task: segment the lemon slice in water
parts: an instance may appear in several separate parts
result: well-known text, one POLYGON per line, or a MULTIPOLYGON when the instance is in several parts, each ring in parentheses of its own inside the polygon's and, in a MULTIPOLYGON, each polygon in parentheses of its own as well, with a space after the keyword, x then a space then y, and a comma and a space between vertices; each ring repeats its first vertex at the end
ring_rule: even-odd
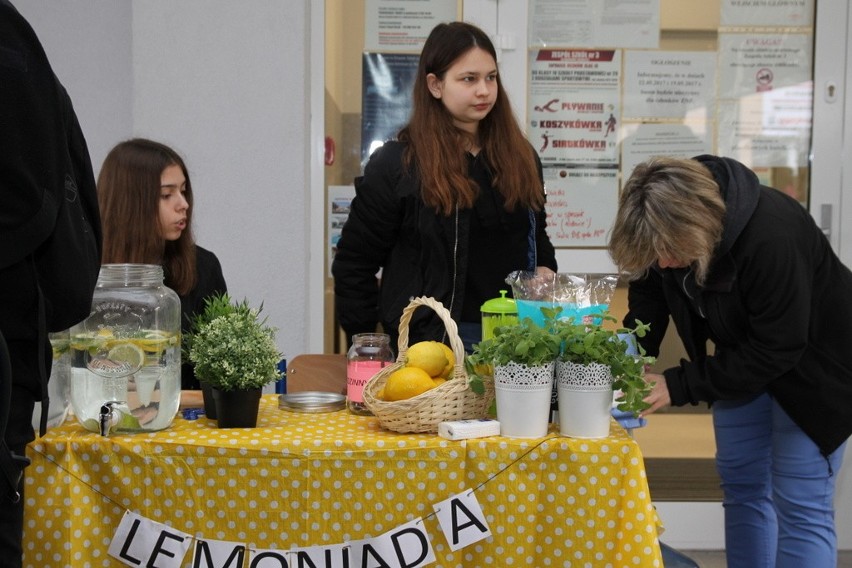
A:
POLYGON ((107 357, 112 361, 120 363, 126 363, 131 369, 138 369, 143 365, 145 356, 143 350, 137 346, 131 343, 121 343, 111 348, 108 353, 107 357))
POLYGON ((176 344, 177 340, 176 336, 157 331, 147 332, 144 337, 133 339, 133 343, 148 353, 156 353, 161 352, 170 346, 176 344))

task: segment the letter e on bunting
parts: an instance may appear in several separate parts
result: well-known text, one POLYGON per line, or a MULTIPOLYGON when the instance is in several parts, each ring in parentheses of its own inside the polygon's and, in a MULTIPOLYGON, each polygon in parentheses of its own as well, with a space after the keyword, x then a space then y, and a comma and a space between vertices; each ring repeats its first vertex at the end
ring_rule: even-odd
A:
POLYGON ((433 506, 438 518, 439 524, 452 551, 456 551, 491 536, 491 532, 479 503, 473 491, 468 491, 454 496, 433 506))
POLYGON ((126 511, 109 545, 108 554, 128 566, 157 566, 157 568, 180 568, 183 563, 183 559, 191 544, 193 536, 131 512, 126 511))

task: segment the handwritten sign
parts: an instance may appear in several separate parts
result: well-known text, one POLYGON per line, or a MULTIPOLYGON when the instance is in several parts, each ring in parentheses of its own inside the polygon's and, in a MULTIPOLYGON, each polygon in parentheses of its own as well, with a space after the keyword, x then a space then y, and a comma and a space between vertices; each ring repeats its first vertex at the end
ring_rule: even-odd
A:
POLYGON ((555 247, 589 247, 606 246, 607 234, 612 224, 617 207, 618 192, 617 169, 547 167, 544 171, 545 184, 547 191, 547 233, 555 247))

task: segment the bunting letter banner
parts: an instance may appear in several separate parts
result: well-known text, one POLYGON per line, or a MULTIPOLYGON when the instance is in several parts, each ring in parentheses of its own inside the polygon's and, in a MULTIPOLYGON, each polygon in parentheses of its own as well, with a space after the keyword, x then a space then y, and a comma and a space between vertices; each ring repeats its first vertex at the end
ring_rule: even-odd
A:
POLYGON ((136 568, 143 566, 156 566, 160 568, 181 568, 183 559, 191 544, 192 536, 163 524, 151 520, 134 513, 126 511, 115 533, 108 549, 108 554, 124 564, 136 568))
POLYGON ((438 518, 439 524, 451 550, 456 551, 491 536, 490 528, 473 491, 467 491, 451 497, 444 501, 438 503, 433 506, 438 518))
POLYGON ((243 568, 246 554, 246 546, 242 543, 226 541, 211 540, 197 539, 194 549, 192 568, 243 568))
POLYGON ((355 564, 350 564, 349 559, 349 544, 343 544, 325 545, 291 549, 290 554, 290 558, 291 568, 354 568, 355 564))

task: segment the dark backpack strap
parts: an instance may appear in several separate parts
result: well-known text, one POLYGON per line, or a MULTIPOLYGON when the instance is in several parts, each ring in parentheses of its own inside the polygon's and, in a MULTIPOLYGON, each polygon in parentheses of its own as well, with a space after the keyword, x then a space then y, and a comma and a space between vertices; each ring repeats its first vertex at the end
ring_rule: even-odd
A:
POLYGON ((28 458, 16 454, 9 449, 5 441, 5 433, 10 410, 12 387, 12 378, 11 363, 7 345, 1 331, 0 334, 0 469, 2 488, 1 494, 8 497, 14 504, 20 500, 20 494, 18 490, 24 469, 30 462, 28 458))
POLYGON ((49 342, 48 337, 46 315, 45 300, 39 280, 38 272, 33 261, 31 264, 38 297, 38 314, 37 349, 39 381, 41 396, 41 412, 39 424, 39 436, 44 436, 47 428, 47 419, 49 411, 49 398, 48 387, 49 373, 45 364, 45 359, 47 355, 45 352, 46 346, 49 342))

